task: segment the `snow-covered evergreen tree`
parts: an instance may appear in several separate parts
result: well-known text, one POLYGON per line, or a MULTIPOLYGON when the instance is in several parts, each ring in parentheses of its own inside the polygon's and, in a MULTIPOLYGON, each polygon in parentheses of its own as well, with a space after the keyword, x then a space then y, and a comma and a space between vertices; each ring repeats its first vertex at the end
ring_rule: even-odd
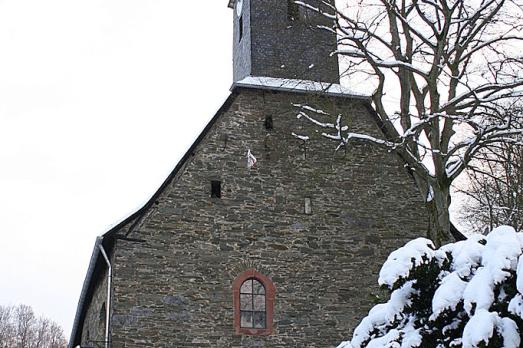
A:
POLYGON ((476 347, 494 347, 517 348, 522 346, 520 334, 523 330, 523 233, 516 233, 512 227, 498 227, 486 236, 476 235, 467 240, 449 244, 437 249, 429 239, 420 238, 412 241, 392 253, 380 271, 379 284, 391 290, 389 302, 376 305, 356 328, 351 341, 342 343, 338 348, 366 348, 455 347, 471 348, 476 347))

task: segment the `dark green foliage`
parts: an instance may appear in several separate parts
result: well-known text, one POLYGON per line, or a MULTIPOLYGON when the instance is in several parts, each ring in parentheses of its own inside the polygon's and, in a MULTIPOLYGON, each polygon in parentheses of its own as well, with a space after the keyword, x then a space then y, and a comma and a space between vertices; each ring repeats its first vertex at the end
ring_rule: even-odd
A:
POLYGON ((523 237, 510 228, 501 228, 493 231, 490 237, 481 237, 449 245, 439 250, 434 250, 429 241, 417 240, 410 243, 389 258, 380 273, 380 281, 384 283, 390 294, 390 301, 375 308, 356 330, 351 344, 342 348, 366 348, 372 342, 373 346, 417 348, 461 348, 466 347, 481 348, 523 348, 520 338, 523 331, 523 319, 517 314, 521 309, 510 307, 514 312, 509 311, 509 305, 513 299, 515 304, 519 303, 521 296, 517 288, 517 264, 521 262, 522 254, 518 247, 523 248, 523 237), (498 265, 510 265, 510 269, 500 269, 498 265), (412 255, 411 266, 407 267, 410 254, 412 255))

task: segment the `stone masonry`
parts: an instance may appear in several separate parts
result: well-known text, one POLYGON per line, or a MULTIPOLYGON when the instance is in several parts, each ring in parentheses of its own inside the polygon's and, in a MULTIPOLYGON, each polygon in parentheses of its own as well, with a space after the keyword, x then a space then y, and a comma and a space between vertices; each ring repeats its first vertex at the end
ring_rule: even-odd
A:
MULTIPOLYGON (((337 56, 329 56, 329 53, 336 51, 337 44, 336 36, 325 30, 318 30, 317 26, 333 26, 331 22, 321 15, 309 10, 299 7, 300 16, 291 22, 288 18, 288 2, 284 0, 242 0, 242 15, 238 16, 235 8, 234 21, 233 50, 234 80, 238 81, 247 76, 254 76, 275 77, 293 79, 301 79, 333 83, 339 83, 339 70, 337 56), (240 17, 243 30, 240 39, 240 17)), ((310 1, 311 5, 318 6, 318 1, 310 1)))
POLYGON ((95 287, 94 295, 91 299, 90 304, 87 310, 85 322, 82 329, 82 339, 84 345, 92 347, 103 346, 105 330, 105 314, 104 310, 106 305, 107 295, 107 271, 101 273, 100 280, 95 287))
POLYGON ((372 306, 371 295, 379 292, 376 284, 377 272, 389 253, 410 239, 422 234, 427 224, 423 203, 412 180, 394 155, 366 145, 353 145, 345 151, 333 152, 337 144, 321 138, 314 127, 297 118, 293 103, 307 103, 329 111, 349 115, 354 130, 378 134, 378 129, 363 101, 337 97, 320 97, 304 94, 242 89, 234 92, 232 103, 221 115, 172 182, 163 192, 130 236, 142 242, 117 240, 114 253, 114 304, 112 316, 112 344, 113 348, 150 347, 333 347, 351 334, 351 330, 372 306), (255 268, 273 280, 276 289, 273 335, 263 337, 234 334, 231 284, 237 275, 248 268, 255 268), (222 198, 210 198, 210 180, 222 181, 222 198), (259 161, 251 170, 246 165, 246 153, 249 148, 259 161), (291 136, 292 132, 311 135, 311 140, 304 142, 291 136), (274 130, 263 128, 266 115, 273 116, 274 130), (304 198, 312 200, 312 215, 304 212, 304 198))

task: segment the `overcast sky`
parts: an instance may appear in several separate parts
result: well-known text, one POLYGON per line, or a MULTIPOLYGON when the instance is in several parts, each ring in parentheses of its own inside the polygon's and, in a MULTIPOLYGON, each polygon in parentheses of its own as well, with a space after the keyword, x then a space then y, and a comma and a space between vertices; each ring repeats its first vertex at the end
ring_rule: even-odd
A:
POLYGON ((0 234, 0 305, 24 303, 62 325, 68 338, 95 239, 142 205, 158 187, 227 96, 231 81, 232 12, 224 0, 0 0, 0 234))

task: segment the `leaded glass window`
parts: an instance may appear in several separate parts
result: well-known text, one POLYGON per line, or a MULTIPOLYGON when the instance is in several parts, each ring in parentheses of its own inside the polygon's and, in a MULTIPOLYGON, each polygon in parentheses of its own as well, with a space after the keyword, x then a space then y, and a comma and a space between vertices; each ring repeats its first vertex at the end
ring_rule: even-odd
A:
POLYGON ((250 278, 241 285, 240 292, 240 326, 243 328, 266 329, 266 294, 264 285, 261 282, 254 278, 250 278))

